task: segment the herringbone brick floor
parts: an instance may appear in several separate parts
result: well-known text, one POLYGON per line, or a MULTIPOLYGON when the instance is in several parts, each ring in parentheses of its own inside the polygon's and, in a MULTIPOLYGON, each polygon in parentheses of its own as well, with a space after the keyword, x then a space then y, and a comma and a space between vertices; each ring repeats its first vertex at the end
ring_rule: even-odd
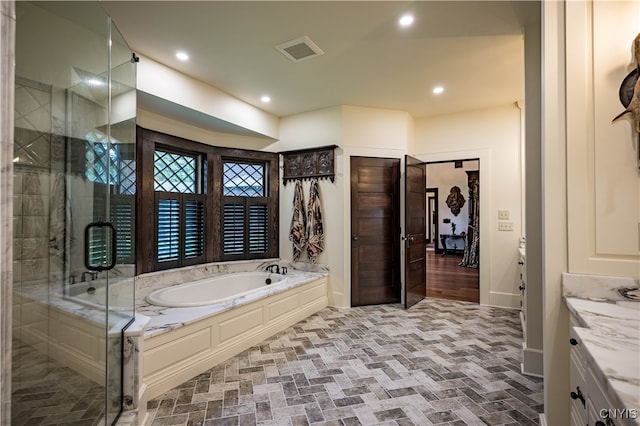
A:
POLYGON ((399 305, 383 305, 343 309, 329 307, 149 402, 154 425, 441 425, 535 425, 543 408, 543 387, 541 379, 522 375, 520 371, 522 334, 518 312, 468 303, 433 299, 426 299, 406 311, 399 305))

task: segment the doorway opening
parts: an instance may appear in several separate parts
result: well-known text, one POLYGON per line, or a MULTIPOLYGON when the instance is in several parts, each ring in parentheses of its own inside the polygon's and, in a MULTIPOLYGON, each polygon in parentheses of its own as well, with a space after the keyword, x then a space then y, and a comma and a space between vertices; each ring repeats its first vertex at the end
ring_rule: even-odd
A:
POLYGON ((479 245, 480 160, 476 158, 426 163, 427 196, 426 200, 427 222, 427 297, 438 298, 479 303, 479 245))
POLYGON ((438 235, 438 188, 426 188, 427 210, 427 215, 426 219, 427 227, 427 233, 426 237, 427 251, 435 251, 435 242, 438 235))

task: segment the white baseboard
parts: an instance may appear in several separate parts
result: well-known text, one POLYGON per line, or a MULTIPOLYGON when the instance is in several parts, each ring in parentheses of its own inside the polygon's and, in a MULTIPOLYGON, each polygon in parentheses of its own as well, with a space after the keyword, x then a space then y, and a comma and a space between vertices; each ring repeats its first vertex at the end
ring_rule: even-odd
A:
POLYGON ((523 348, 522 357, 523 361, 521 365, 521 370, 523 374, 529 375, 542 378, 543 376, 543 351, 538 349, 532 349, 523 344, 523 348))
POLYGON ((540 421, 540 426, 547 426, 547 424, 546 415, 543 413, 541 413, 539 417, 540 421))
POLYGON ((503 308, 514 309, 521 309, 520 303, 521 299, 520 293, 515 294, 511 293, 493 292, 489 292, 489 306, 499 307, 503 308))

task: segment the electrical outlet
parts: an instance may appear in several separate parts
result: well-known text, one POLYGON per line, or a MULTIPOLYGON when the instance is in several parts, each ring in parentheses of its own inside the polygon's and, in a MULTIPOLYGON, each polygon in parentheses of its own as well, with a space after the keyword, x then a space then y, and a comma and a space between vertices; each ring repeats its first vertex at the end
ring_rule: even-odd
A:
POLYGON ((499 225, 498 230, 501 231, 514 231, 513 222, 508 221, 510 222, 499 222, 499 225))
POLYGON ((507 210, 498 210, 498 219, 501 220, 509 220, 510 218, 510 212, 507 210))

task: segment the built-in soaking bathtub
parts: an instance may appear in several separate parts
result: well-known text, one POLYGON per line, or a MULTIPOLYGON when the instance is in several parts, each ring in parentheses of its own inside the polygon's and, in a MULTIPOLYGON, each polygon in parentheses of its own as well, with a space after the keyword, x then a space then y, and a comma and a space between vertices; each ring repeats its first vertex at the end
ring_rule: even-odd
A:
POLYGON ((255 272, 235 272, 231 274, 208 273, 210 277, 203 279, 205 265, 199 270, 187 269, 180 274, 179 270, 164 273, 158 272, 137 277, 136 292, 136 312, 150 317, 139 350, 142 355, 142 375, 140 391, 140 407, 144 407, 147 400, 152 399, 294 324, 304 319, 328 305, 326 272, 303 272, 290 269, 287 275, 266 273, 262 264, 255 272), (232 289, 236 294, 220 293, 232 289), (166 274, 178 274, 168 278, 166 274))
POLYGON ((109 302, 109 308, 111 311, 126 312, 131 312, 134 307, 134 278, 132 276, 127 278, 107 279, 100 279, 68 285, 66 292, 67 294, 62 296, 67 300, 85 305, 92 308, 104 310, 108 296, 109 302))
POLYGON ((247 295, 265 290, 269 286, 274 288, 287 282, 287 276, 268 272, 255 271, 257 272, 243 272, 217 275, 212 277, 157 290, 146 297, 147 301, 154 305, 170 307, 190 307, 221 304, 247 295))

